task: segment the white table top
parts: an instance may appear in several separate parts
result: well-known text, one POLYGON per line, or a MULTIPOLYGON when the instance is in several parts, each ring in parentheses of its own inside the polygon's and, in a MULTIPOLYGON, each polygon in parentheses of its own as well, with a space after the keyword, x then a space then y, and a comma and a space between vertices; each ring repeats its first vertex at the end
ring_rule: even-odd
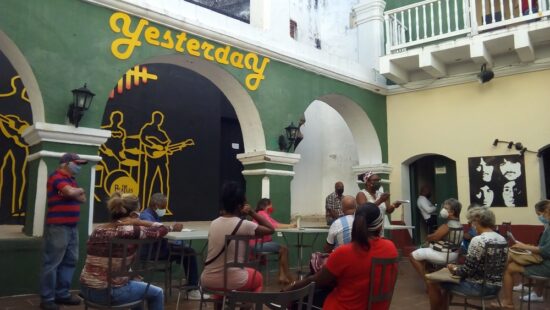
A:
POLYGON ((416 228, 414 226, 400 225, 384 225, 384 230, 401 230, 408 229, 412 229, 416 228))
POLYGON ((322 233, 327 232, 329 231, 329 227, 325 228, 314 227, 308 228, 309 227, 304 227, 302 228, 294 228, 276 229, 277 232, 288 233, 322 233))
POLYGON ((190 231, 186 230, 188 231, 173 232, 169 232, 165 237, 166 239, 171 240, 207 240, 208 238, 208 230, 192 230, 190 231))

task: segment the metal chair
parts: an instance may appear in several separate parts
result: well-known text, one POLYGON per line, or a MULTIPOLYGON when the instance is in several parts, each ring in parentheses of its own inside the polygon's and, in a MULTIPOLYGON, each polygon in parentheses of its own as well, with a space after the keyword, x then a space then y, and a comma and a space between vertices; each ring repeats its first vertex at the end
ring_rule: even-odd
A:
POLYGON ((440 269, 441 267, 445 267, 446 265, 455 261, 450 259, 451 253, 455 253, 459 254, 464 234, 464 228, 460 227, 455 228, 449 227, 449 230, 447 234, 446 239, 437 244, 440 245, 446 250, 446 260, 444 264, 428 260, 428 262, 432 265, 434 270, 440 269))
POLYGON ((372 258, 369 289, 368 305, 367 310, 373 309, 373 304, 385 301, 388 301, 388 306, 391 302, 395 285, 397 278, 398 264, 399 258, 372 258), (380 282, 376 283, 374 279, 377 279, 376 275, 379 275, 380 282))
POLYGON ((296 309, 304 309, 309 310, 312 308, 312 304, 315 287, 315 282, 312 282, 304 287, 296 290, 284 292, 264 292, 260 293, 246 292, 230 291, 227 296, 228 302, 228 309, 232 310, 243 305, 251 305, 255 306, 251 309, 261 310, 265 306, 270 309, 292 309, 295 304, 298 308, 296 309))
POLYGON ((255 252, 258 257, 260 264, 260 266, 265 266, 265 270, 264 285, 268 285, 269 283, 270 265, 270 261, 272 261, 278 262, 279 254, 278 252, 268 252, 264 251, 260 252, 257 251, 255 252), (270 260, 270 256, 275 256, 275 258, 271 260, 270 260))
MULTIPOLYGON (((528 275, 522 274, 522 289, 521 294, 525 291, 524 288, 525 284, 525 279, 527 279, 528 293, 527 309, 530 310, 531 300, 531 295, 533 283, 533 281, 539 281, 550 282, 550 277, 539 276, 535 275, 528 275)), ((520 296, 520 310, 522 309, 524 300, 523 299, 523 295, 521 295, 520 296)), ((548 291, 548 285, 547 287, 545 283, 545 287, 543 289, 543 296, 545 290, 548 291)))
POLYGON ((487 266, 501 266, 501 270, 497 271, 502 274, 504 273, 506 257, 507 257, 506 253, 501 253, 507 251, 508 245, 506 244, 491 244, 487 243, 485 247, 483 271, 483 277, 480 295, 469 295, 453 290, 449 290, 449 305, 458 306, 464 306, 464 310, 470 307, 476 309, 485 309, 485 301, 496 299, 501 306, 501 303, 497 293, 492 295, 485 293, 487 278, 487 266), (452 296, 456 296, 464 298, 464 303, 452 303, 452 296), (468 299, 481 300, 481 306, 468 303, 468 299))
POLYGON ((151 283, 152 274, 157 268, 157 263, 161 241, 157 239, 123 239, 115 238, 109 241, 107 280, 107 287, 104 291, 106 296, 106 303, 97 303, 84 298, 85 309, 91 308, 94 309, 128 309, 144 305, 146 293, 151 283), (138 277, 143 279, 147 284, 145 292, 141 298, 129 303, 121 304, 117 304, 113 302, 111 294, 113 281, 119 278, 127 278, 133 279, 138 277), (142 249, 147 249, 144 255, 142 249))
MULTIPOLYGON (((204 287, 199 282, 199 288, 201 292, 201 299, 199 309, 202 309, 204 302, 211 302, 218 304, 225 305, 228 291, 227 285, 228 277, 227 273, 229 268, 252 268, 259 272, 260 262, 257 256, 252 255, 252 248, 251 244, 258 244, 256 250, 260 252, 262 251, 262 246, 258 237, 254 236, 230 235, 225 235, 225 248, 223 257, 224 261, 223 284, 223 290, 217 290, 204 287), (205 292, 207 294, 222 296, 222 299, 211 298, 207 299, 203 298, 205 292), (241 252, 244 253, 244 257, 239 257, 241 252)), ((179 305, 179 295, 178 298, 178 303, 176 309, 179 305)))

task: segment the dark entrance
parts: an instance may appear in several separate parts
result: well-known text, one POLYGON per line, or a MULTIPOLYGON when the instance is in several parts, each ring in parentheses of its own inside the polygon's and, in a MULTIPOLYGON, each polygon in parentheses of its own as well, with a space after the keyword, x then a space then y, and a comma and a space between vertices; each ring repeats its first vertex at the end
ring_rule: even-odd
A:
POLYGON ((244 187, 244 179, 241 174, 242 166, 235 155, 243 152, 242 132, 233 107, 221 91, 207 79, 190 70, 170 64, 150 64, 132 68, 124 75, 112 92, 105 109, 102 128, 112 130, 112 136, 99 150, 104 160, 97 165, 94 222, 107 221, 106 199, 114 190, 138 195, 145 209, 152 193, 161 192, 168 196, 169 206, 164 221, 176 221, 210 220, 218 216, 220 187, 224 180, 240 181, 244 187))
POLYGON ((443 201, 449 198, 457 198, 458 194, 456 176, 456 165, 455 161, 440 155, 429 155, 418 159, 409 165, 410 173, 411 195, 411 213, 413 226, 420 228, 413 230, 413 237, 415 244, 419 244, 423 242, 426 233, 425 228, 425 224, 421 214, 417 206, 417 200, 420 188, 425 184, 431 188, 432 195, 430 199, 432 203, 437 204, 438 212, 443 201))

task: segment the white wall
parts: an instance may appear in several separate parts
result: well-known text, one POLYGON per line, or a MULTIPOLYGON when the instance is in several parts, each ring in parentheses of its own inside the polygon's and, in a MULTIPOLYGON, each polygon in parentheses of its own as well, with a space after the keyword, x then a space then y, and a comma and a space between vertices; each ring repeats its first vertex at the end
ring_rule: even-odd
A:
POLYGON ((344 194, 355 195, 359 189, 356 183, 352 167, 358 164, 357 151, 351 132, 346 123, 338 112, 322 101, 313 101, 305 112, 306 122, 301 128, 304 138, 295 152, 301 155, 301 160, 294 166, 295 176, 291 184, 291 214, 312 215, 324 215, 324 202, 327 195, 334 191, 334 183, 341 180, 344 184, 345 190, 344 194))

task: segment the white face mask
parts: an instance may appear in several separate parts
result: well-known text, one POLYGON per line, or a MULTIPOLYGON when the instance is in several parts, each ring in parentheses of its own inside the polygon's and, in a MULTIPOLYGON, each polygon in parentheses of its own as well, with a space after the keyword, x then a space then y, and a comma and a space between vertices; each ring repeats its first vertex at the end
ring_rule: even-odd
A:
POLYGON ((440 212, 440 217, 444 219, 447 219, 449 215, 448 211, 444 208, 442 208, 440 212))
POLYGON ((165 215, 166 211, 166 209, 156 209, 155 211, 156 213, 159 217, 163 217, 165 215))

